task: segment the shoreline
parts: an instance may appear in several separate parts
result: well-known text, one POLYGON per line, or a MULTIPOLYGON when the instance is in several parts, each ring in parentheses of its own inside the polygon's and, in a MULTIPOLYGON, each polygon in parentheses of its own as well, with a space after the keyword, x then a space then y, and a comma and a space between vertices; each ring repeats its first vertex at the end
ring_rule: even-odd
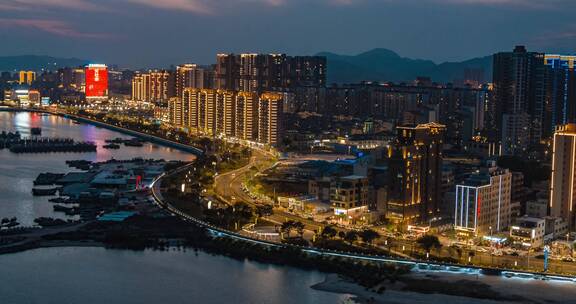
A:
POLYGON ((316 290, 341 294, 350 294, 355 302, 359 304, 396 304, 411 303, 422 304, 426 303, 475 304, 516 304, 520 303, 539 304, 552 304, 571 303, 565 299, 576 298, 576 291, 573 287, 571 282, 556 282, 552 284, 538 280, 530 279, 518 279, 512 283, 499 277, 483 275, 478 276, 470 275, 422 272, 413 271, 401 277, 396 283, 386 282, 374 289, 385 287, 381 293, 367 289, 336 274, 327 274, 325 281, 309 286, 316 290), (422 290, 423 282, 433 287, 444 286, 433 292, 422 290), (478 291, 492 293, 489 298, 482 298, 474 296, 478 291), (546 288, 546 293, 540 292, 546 288))
POLYGON ((150 142, 156 144, 175 149, 195 155, 197 157, 204 155, 204 151, 196 147, 176 142, 165 138, 117 126, 83 117, 71 114, 62 113, 39 109, 26 109, 6 108, 0 107, 0 112, 10 112, 14 113, 21 112, 47 114, 52 115, 95 126, 101 128, 105 128, 109 130, 121 133, 125 135, 133 136, 150 142))

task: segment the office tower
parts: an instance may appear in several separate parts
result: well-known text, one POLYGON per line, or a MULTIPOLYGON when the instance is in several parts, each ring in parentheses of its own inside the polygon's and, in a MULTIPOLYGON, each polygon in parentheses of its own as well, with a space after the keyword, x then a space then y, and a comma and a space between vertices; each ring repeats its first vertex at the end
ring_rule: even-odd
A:
POLYGON ((424 223, 440 213, 441 195, 442 154, 443 138, 446 126, 436 123, 419 124, 415 127, 398 127, 396 140, 389 149, 389 200, 387 208, 388 217, 396 222, 411 223, 424 223))
POLYGON ((556 126, 576 122, 576 75, 575 70, 576 56, 553 55, 545 54, 544 63, 546 67, 546 90, 545 109, 546 115, 544 121, 544 128, 543 132, 545 137, 548 138, 552 136, 556 126))
POLYGON ((87 99, 106 99, 108 95, 108 79, 107 66, 103 64, 88 64, 85 69, 85 94, 87 99))
POLYGON ((509 227, 511 220, 511 200, 512 174, 506 169, 501 169, 492 164, 489 168, 481 168, 480 172, 472 174, 462 183, 456 185, 454 212, 454 226, 457 231, 475 236, 484 235, 505 231, 509 227))
POLYGON ((186 64, 177 66, 176 71, 176 77, 175 81, 176 89, 176 97, 182 97, 182 93, 185 88, 205 88, 204 81, 204 69, 200 68, 195 64, 186 64))
POLYGON ((550 200, 550 205, 551 215, 555 217, 559 217, 563 219, 568 223, 570 231, 574 231, 576 227, 576 220, 575 216, 576 206, 574 199, 575 178, 576 148, 576 124, 572 123, 558 126, 554 134, 553 141, 553 146, 550 200))
POLYGON ((31 85, 36 79, 36 73, 33 71, 20 71, 19 74, 19 84, 24 85, 22 84, 31 85))
POLYGON ((258 116, 258 142, 270 145, 271 146, 278 146, 282 140, 281 135, 283 108, 283 97, 281 94, 273 93, 264 93, 259 97, 258 116))
POLYGON ((494 54, 494 65, 493 78, 498 128, 502 146, 502 154, 507 155, 523 154, 527 152, 530 145, 539 143, 542 138, 542 124, 544 117, 544 103, 545 89, 544 80, 545 76, 544 59, 544 54, 526 51, 525 47, 517 46, 514 51, 494 54))

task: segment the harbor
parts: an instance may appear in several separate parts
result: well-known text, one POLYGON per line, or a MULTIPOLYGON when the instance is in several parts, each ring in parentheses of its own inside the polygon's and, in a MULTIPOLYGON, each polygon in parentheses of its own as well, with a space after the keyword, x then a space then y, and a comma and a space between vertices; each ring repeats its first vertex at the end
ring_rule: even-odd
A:
POLYGON ((25 227, 38 225, 33 221, 38 218, 47 218, 60 219, 65 221, 81 219, 79 215, 70 215, 63 212, 54 210, 54 204, 48 200, 59 198, 55 196, 33 196, 32 188, 57 188, 53 181, 62 178, 66 173, 86 171, 91 163, 104 162, 111 159, 120 160, 130 160, 136 157, 144 157, 150 159, 193 161, 196 157, 189 153, 147 142, 143 142, 141 147, 127 146, 123 145, 118 149, 109 149, 103 148, 107 141, 119 138, 126 141, 133 140, 134 136, 121 133, 83 123, 77 124, 71 120, 63 117, 41 113, 23 112, 8 112, 0 111, 0 130, 10 130, 13 138, 17 132, 21 138, 39 137, 31 134, 31 130, 36 127, 42 130, 41 137, 68 138, 78 141, 89 141, 95 143, 97 147, 95 152, 83 153, 13 153, 6 149, 0 150, 0 191, 4 193, 5 199, 0 206, 0 218, 9 218, 16 217, 21 226, 25 227))

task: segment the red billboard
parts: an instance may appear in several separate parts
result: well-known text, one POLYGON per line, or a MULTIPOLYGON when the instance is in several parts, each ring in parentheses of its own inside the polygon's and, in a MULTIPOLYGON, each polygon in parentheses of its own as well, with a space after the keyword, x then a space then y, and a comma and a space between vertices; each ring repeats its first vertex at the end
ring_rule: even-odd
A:
POLYGON ((85 70, 85 91, 86 97, 106 97, 108 94, 108 76, 107 69, 106 65, 100 64, 89 64, 85 70))

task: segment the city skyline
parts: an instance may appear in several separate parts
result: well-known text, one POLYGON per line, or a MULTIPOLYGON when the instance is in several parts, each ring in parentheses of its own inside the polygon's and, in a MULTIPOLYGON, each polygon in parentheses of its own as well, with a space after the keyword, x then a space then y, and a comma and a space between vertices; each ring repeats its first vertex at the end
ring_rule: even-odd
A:
POLYGON ((32 2, 27 0, 9 0, 0 5, 0 36, 11 43, 4 47, 1 55, 30 54, 63 57, 81 57, 111 64, 120 63, 128 67, 157 67, 184 62, 213 63, 214 53, 245 52, 279 53, 311 55, 324 51, 346 54, 355 54, 377 47, 389 48, 406 57, 430 59, 436 62, 455 61, 488 55, 508 48, 515 44, 526 44, 530 50, 572 54, 576 38, 576 26, 572 23, 569 12, 576 4, 565 0, 552 1, 545 4, 529 0, 496 1, 492 0, 466 0, 386 1, 372 0, 354 1, 330 0, 307 3, 305 11, 301 0, 188 1, 184 0, 159 2, 139 0, 112 1, 74 0, 45 0, 32 2), (30 41, 35 41, 34 48, 30 48, 30 41))

